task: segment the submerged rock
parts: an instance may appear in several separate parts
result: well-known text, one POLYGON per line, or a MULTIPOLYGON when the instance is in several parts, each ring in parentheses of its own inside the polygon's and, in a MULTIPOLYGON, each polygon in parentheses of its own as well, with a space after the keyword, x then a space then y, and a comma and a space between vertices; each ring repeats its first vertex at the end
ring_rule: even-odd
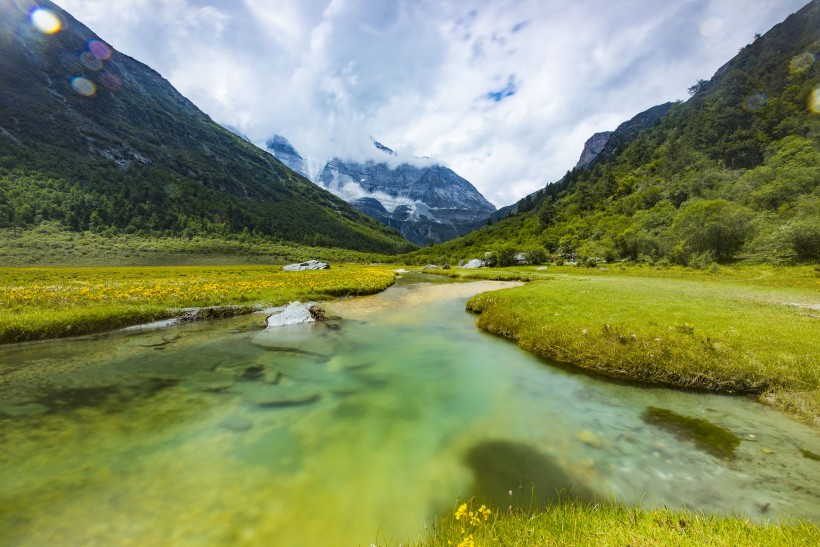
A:
POLYGON ((232 432, 243 432, 252 428, 254 424, 251 420, 240 416, 230 416, 220 423, 220 426, 232 432))
POLYGON ((577 437, 580 442, 589 446, 597 449, 602 447, 604 443, 603 439, 593 431, 585 429, 578 433, 577 437))
POLYGON ((482 260, 476 259, 472 259, 466 263, 461 267, 466 268, 480 268, 484 266, 485 264, 482 260))
POLYGON ((642 420, 646 423, 663 429, 673 434, 679 439, 693 441, 695 446, 717 457, 731 460, 735 458, 735 450, 740 443, 741 439, 728 430, 704 419, 681 415, 670 410, 650 406, 641 415, 642 420))
POLYGON ((31 416, 41 415, 49 411, 49 407, 39 403, 31 402, 17 405, 8 405, 0 406, 0 413, 10 417, 31 416))
POLYGON ((256 405, 263 407, 276 407, 304 405, 316 402, 320 399, 321 395, 318 389, 309 385, 281 383, 277 385, 255 384, 247 384, 241 389, 236 390, 256 405))
POLYGON ((320 270, 329 269, 330 265, 326 263, 315 260, 308 260, 308 261, 296 264, 290 264, 283 267, 283 271, 295 271, 316 270, 320 270))
POLYGON ((296 301, 288 305, 282 312, 269 316, 266 320, 267 328, 273 328, 292 325, 296 325, 308 323, 312 323, 316 321, 308 306, 296 301))

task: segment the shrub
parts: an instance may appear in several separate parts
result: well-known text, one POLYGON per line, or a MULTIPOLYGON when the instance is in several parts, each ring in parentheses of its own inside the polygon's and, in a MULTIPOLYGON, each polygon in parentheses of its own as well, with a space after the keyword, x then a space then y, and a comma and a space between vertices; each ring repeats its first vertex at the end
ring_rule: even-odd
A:
POLYGON ((753 233, 752 221, 755 213, 736 203, 723 200, 700 200, 683 207, 671 227, 671 233, 677 240, 682 241, 687 252, 700 254, 710 250, 718 261, 731 259, 753 233))
POLYGON ((496 265, 502 267, 511 265, 515 263, 515 256, 517 252, 515 248, 509 245, 502 245, 496 249, 495 254, 496 261, 496 265))
POLYGON ((525 250, 524 253, 526 260, 531 264, 542 264, 546 262, 548 258, 546 251, 543 247, 534 246, 525 250))

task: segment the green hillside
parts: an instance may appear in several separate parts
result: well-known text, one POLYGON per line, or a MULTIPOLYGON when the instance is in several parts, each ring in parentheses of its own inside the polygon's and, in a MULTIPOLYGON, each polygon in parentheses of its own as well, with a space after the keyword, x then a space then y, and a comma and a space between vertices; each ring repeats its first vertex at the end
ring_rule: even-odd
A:
POLYGON ((815 0, 743 49, 709 80, 695 83, 690 100, 675 104, 657 124, 636 134, 619 136, 617 144, 587 167, 569 172, 563 179, 518 203, 518 213, 462 238, 406 255, 409 262, 456 262, 461 259, 482 258, 486 251, 497 251, 502 263, 518 251, 531 251, 531 256, 569 256, 574 250, 581 259, 665 261, 696 266, 745 258, 768 261, 815 261, 820 259, 820 44, 820 2, 815 0))
POLYGON ((360 213, 341 200, 304 179, 261 150, 213 122, 152 69, 112 49, 80 23, 48 0, 39 3, 60 16, 63 29, 51 35, 38 31, 13 0, 0 0, 0 139, 0 229, 30 229, 44 222, 57 221, 71 230, 163 236, 224 236, 246 232, 273 241, 391 253, 413 249, 397 232, 360 213))

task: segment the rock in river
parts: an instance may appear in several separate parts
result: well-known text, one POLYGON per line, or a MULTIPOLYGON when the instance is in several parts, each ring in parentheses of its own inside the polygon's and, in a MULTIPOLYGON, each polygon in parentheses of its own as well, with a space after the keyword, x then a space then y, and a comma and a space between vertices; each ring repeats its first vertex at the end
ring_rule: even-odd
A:
POLYGON ((273 328, 291 325, 296 325, 316 322, 308 306, 297 301, 291 303, 280 313, 272 315, 267 318, 267 328, 273 328))
POLYGON ((315 270, 319 270, 328 269, 331 267, 326 263, 315 260, 311 260, 296 264, 290 264, 283 267, 283 271, 296 271, 315 270))

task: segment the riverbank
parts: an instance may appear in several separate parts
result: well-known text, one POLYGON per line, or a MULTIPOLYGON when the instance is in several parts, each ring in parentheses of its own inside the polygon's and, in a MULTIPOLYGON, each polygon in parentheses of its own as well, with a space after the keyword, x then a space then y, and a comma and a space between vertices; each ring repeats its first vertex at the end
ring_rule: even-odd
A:
POLYGON ((469 502, 467 518, 456 518, 457 510, 437 522, 434 535, 416 544, 434 547, 456 545, 484 546, 531 545, 702 545, 752 546, 813 545, 820 543, 820 527, 804 521, 756 524, 742 517, 709 515, 694 511, 650 510, 618 504, 592 504, 568 500, 532 511, 514 509, 491 515, 486 519, 470 520, 469 511, 476 512, 480 507, 478 503, 469 502))
POLYGON ((475 270, 449 270, 443 274, 471 278, 516 278, 533 281, 526 286, 477 296, 468 301, 467 308, 480 314, 477 327, 516 340, 521 347, 545 358, 626 379, 690 389, 755 395, 764 401, 818 425, 820 421, 820 344, 817 337, 820 303, 816 291, 817 275, 812 268, 721 268, 725 273, 712 273, 693 270, 650 270, 630 269, 607 271, 566 267, 541 270, 526 268, 475 270))
POLYGON ((136 267, 69 268, 0 268, 0 343, 12 343, 88 334, 148 322, 189 315, 189 308, 208 308, 201 318, 216 318, 248 313, 263 307, 281 305, 296 300, 322 300, 339 297, 371 294, 382 291, 393 284, 396 274, 387 268, 346 264, 333 266, 330 270, 295 272, 284 272, 280 266, 136 267))

